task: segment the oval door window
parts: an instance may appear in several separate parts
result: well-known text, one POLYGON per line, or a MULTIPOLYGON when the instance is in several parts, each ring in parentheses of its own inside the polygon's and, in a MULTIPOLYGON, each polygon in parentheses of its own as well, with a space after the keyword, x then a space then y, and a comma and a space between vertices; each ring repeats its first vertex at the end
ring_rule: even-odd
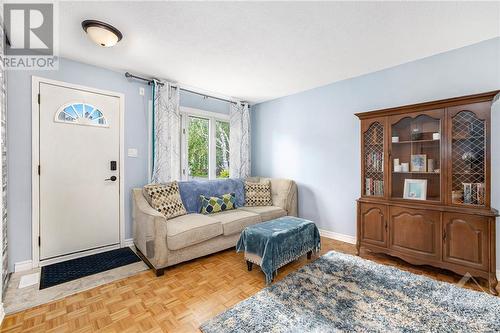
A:
POLYGON ((57 122, 90 126, 105 127, 109 126, 108 122, 101 111, 92 105, 84 103, 71 103, 63 105, 56 113, 55 120, 57 122))

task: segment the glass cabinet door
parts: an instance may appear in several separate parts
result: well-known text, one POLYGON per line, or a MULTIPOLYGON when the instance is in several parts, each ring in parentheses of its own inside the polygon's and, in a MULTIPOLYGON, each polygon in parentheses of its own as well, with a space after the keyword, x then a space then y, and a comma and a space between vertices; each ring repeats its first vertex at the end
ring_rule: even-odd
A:
POLYGON ((391 123, 391 174, 391 197, 397 199, 422 200, 441 202, 441 168, 442 162, 441 153, 442 111, 438 110, 399 119, 393 117, 391 123))
POLYGON ((363 196, 376 196, 380 197, 384 196, 384 127, 383 123, 379 121, 375 121, 369 125, 368 129, 363 133, 363 155, 364 183, 363 196))
POLYGON ((486 120, 479 118, 474 112, 465 110, 457 113, 452 117, 452 143, 451 141, 452 159, 452 203, 462 205, 486 206, 486 145, 486 120))

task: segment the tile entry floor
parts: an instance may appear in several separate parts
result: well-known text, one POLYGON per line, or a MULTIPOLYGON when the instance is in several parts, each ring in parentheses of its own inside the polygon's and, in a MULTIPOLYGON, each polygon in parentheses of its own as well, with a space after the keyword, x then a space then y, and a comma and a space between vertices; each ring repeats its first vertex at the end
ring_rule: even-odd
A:
POLYGON ((131 276, 148 269, 147 265, 141 261, 135 263, 81 278, 41 290, 39 290, 39 281, 34 285, 23 288, 18 288, 22 277, 28 275, 41 272, 41 268, 38 268, 23 272, 13 273, 8 284, 3 303, 6 315, 36 306, 42 304, 48 303, 79 292, 87 290, 95 287, 131 276))

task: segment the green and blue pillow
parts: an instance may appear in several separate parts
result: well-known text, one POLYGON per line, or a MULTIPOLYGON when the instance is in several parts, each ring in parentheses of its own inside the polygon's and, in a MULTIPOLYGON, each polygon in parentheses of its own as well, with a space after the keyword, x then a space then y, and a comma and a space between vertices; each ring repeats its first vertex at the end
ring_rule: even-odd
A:
POLYGON ((223 195, 219 197, 213 196, 215 197, 208 197, 200 194, 201 206, 200 213, 205 214, 210 214, 220 212, 227 210, 236 209, 236 198, 235 193, 229 193, 223 195))

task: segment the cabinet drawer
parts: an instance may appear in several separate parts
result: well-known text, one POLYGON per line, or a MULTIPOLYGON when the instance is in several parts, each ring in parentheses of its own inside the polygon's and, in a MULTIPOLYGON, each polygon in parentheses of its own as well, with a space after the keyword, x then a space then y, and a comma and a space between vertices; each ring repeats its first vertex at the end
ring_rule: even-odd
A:
POLYGON ((441 239, 440 234, 441 216, 440 212, 427 210, 421 210, 392 206, 390 207, 389 230, 389 247, 397 251, 406 253, 415 257, 437 260, 440 260, 441 254, 441 239))
POLYGON ((488 249, 489 251, 489 219, 485 217, 456 213, 444 213, 443 218, 443 260, 448 262, 462 265, 483 270, 488 270, 489 260, 488 249))
POLYGON ((360 226, 360 237, 361 242, 369 243, 375 245, 385 247, 387 246, 387 208, 385 205, 362 203, 360 206, 360 214, 359 218, 360 226))

